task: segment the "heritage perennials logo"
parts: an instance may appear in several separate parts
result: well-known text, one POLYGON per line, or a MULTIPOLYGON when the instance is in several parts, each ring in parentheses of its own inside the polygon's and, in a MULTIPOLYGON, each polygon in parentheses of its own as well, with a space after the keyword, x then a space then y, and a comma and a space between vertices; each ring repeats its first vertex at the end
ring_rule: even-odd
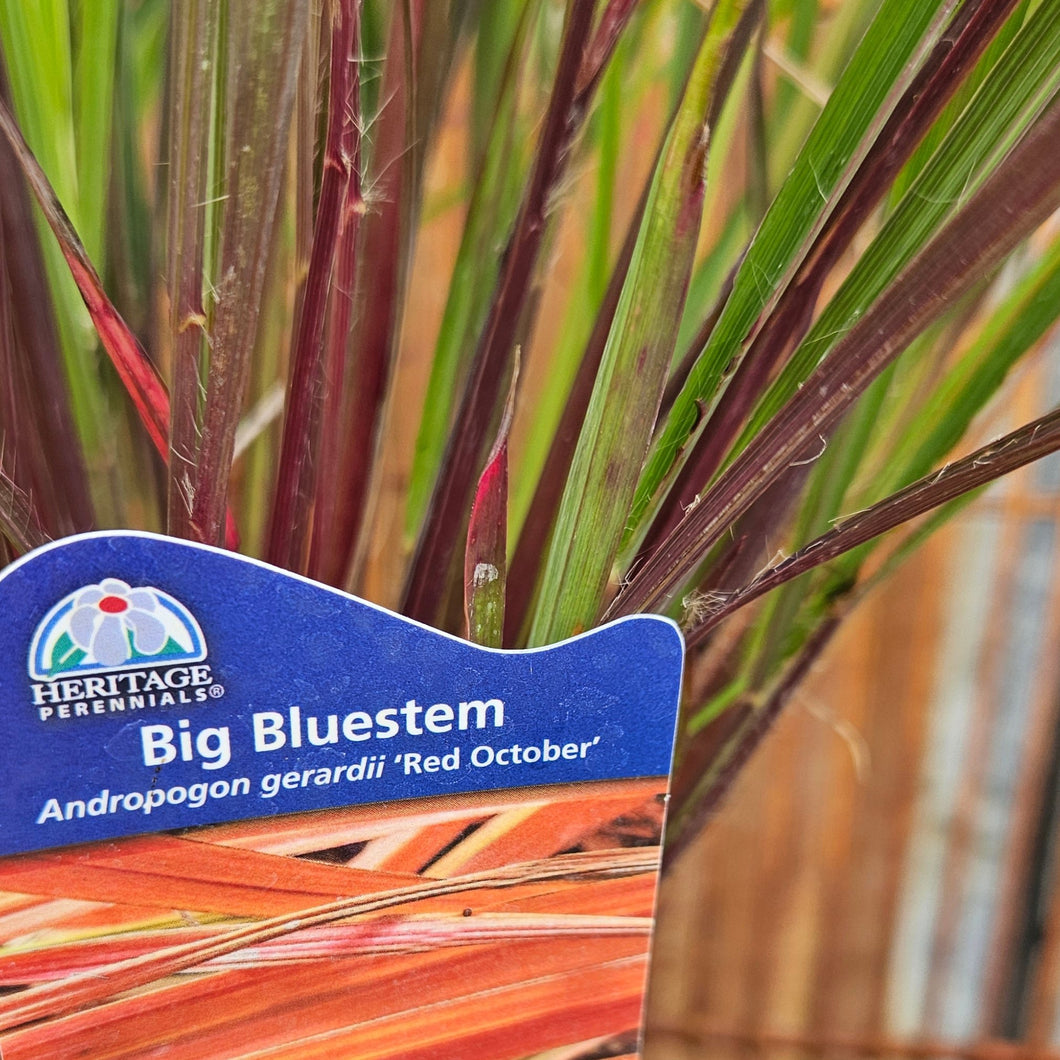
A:
POLYGON ((60 600, 39 623, 31 642, 28 661, 34 707, 42 721, 124 712, 183 703, 203 702, 224 693, 212 680, 202 629, 190 611, 174 597, 154 587, 132 587, 121 579, 109 578, 96 585, 86 585, 60 600))

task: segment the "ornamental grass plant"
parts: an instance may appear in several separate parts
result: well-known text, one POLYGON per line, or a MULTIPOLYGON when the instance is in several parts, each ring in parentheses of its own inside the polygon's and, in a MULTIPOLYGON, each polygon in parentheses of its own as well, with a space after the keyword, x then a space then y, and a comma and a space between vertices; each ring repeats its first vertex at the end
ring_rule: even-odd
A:
MULTIPOLYGON (((238 550, 491 647, 548 645, 619 616, 655 610, 680 622, 688 650, 667 841, 671 859, 705 826, 731 782, 853 607, 936 528, 996 478, 1060 447, 1060 411, 1051 409, 999 439, 980 438, 977 421, 1060 317, 1060 1, 1050 0, 291 0, 0 0, 0 557, 6 562, 51 539, 92 528, 133 527, 238 550)), ((255 896, 189 896, 189 908, 250 916, 255 896)), ((205 852, 200 866, 174 859, 158 889, 218 870, 205 852)), ((216 848, 284 850, 282 838, 244 831, 216 848)), ((103 949, 140 917, 132 906, 90 936, 103 949)), ((139 874, 167 852, 129 849, 139 874)), ((290 887, 321 888, 308 869, 290 887)))

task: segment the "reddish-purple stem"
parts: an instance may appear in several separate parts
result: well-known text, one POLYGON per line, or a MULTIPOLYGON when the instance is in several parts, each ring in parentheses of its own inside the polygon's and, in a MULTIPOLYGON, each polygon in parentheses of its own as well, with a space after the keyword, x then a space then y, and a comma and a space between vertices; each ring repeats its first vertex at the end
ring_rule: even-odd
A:
POLYGON ((733 612, 782 584, 828 562, 870 540, 1046 455, 1060 449, 1060 411, 1055 411, 920 479, 874 505, 841 522, 830 531, 799 549, 782 562, 762 572, 742 588, 731 594, 718 609, 685 634, 688 646, 701 642, 710 631, 733 612))
POLYGON ((214 66, 208 61, 216 14, 215 3, 197 0, 173 12, 177 37, 174 55, 180 68, 174 72, 170 124, 176 141, 171 148, 168 197, 170 324, 173 341, 172 404, 166 529, 174 536, 194 538, 191 495, 186 485, 197 478, 202 349, 207 319, 203 301, 203 269, 208 171, 209 118, 214 66))
POLYGON ((317 208, 309 270, 296 332, 278 472, 266 552, 269 562, 293 571, 305 571, 310 527, 309 501, 313 493, 317 438, 323 394, 324 328, 343 205, 355 158, 345 151, 351 141, 348 126, 354 124, 358 60, 354 48, 360 0, 343 0, 337 5, 331 55, 328 124, 321 189, 317 208))
POLYGON ((357 271, 359 320, 355 322, 347 375, 343 383, 343 419, 326 423, 325 431, 333 434, 322 457, 317 496, 333 492, 333 502, 326 502, 323 523, 315 537, 311 571, 316 578, 339 586, 346 579, 366 513, 378 427, 392 360, 399 309, 406 220, 406 149, 408 133, 408 67, 405 16, 396 7, 392 15, 381 95, 384 106, 375 124, 372 148, 372 205, 360 225, 360 260, 371 266, 357 271))
MULTIPOLYGON (((361 184, 361 155, 359 74, 355 69, 351 105, 352 120, 345 125, 343 151, 352 161, 350 178, 347 183, 341 213, 335 279, 331 288, 325 343, 325 384, 323 428, 320 446, 320 460, 309 567, 310 576, 337 585, 341 583, 342 570, 321 570, 321 559, 334 536, 339 511, 343 508, 347 490, 345 476, 340 477, 338 464, 340 447, 339 427, 345 422, 345 390, 348 366, 347 349, 353 312, 358 270, 358 239, 365 208, 361 184)), ((360 52, 359 25, 355 28, 354 51, 360 52)))
POLYGON ((544 233, 549 202, 568 161, 573 138, 580 127, 588 100, 576 92, 592 22, 593 0, 570 0, 558 67, 534 167, 507 251, 487 321, 472 363, 457 415, 455 428, 445 452, 435 488, 419 538, 404 596, 403 612, 424 622, 437 621, 449 587, 454 555, 466 527, 469 506, 484 449, 496 417, 499 396, 514 356, 517 330, 524 313, 544 233))
POLYGON ((635 10, 638 0, 610 0, 600 17, 596 30, 584 54, 578 78, 577 94, 581 95, 591 91, 602 75, 613 53, 619 39, 635 10))
POLYGON ((221 539, 237 427, 247 393, 276 221, 298 73, 309 23, 309 0, 271 0, 260 3, 228 4, 225 24, 227 62, 225 66, 224 191, 210 337, 210 363, 202 414, 202 432, 191 514, 197 539, 213 543, 221 539))

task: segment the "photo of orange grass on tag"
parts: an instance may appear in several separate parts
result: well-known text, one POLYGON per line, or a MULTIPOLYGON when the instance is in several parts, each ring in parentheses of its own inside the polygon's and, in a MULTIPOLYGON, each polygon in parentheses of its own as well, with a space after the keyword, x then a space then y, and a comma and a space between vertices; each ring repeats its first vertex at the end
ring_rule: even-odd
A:
POLYGON ((665 786, 659 779, 578 785, 339 810, 70 848, 0 861, 0 987, 0 1042, 5 1060, 34 1057, 336 1057, 523 1057, 570 1045, 567 1055, 635 1055, 647 967, 665 786))

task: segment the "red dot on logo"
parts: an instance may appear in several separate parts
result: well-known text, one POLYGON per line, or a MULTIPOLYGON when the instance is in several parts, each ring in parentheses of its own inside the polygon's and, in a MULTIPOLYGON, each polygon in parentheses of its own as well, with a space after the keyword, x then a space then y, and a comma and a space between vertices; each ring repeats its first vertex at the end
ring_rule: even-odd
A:
POLYGON ((99 609, 106 613, 110 613, 114 614, 121 613, 128 609, 128 603, 120 597, 112 596, 107 596, 100 600, 98 605, 99 609))

